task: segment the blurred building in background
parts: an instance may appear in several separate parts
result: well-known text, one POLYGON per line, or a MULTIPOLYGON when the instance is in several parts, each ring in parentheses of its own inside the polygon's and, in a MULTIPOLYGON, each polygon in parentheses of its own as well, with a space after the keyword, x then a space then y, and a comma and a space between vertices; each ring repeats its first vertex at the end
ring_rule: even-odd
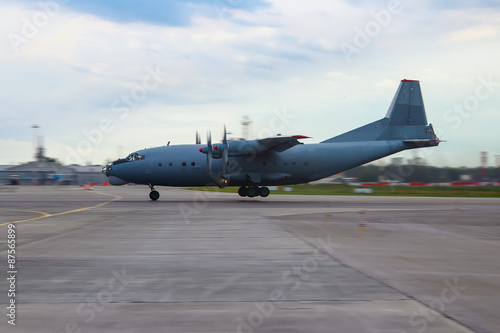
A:
POLYGON ((0 184, 36 185, 80 185, 90 183, 104 184, 108 179, 101 172, 101 166, 64 166, 56 162, 48 161, 36 161, 14 166, 0 166, 0 184))
POLYGON ((25 185, 80 185, 90 183, 104 184, 108 179, 101 172, 101 166, 65 166, 61 164, 56 160, 45 155, 45 151, 43 136, 38 134, 40 127, 38 124, 31 127, 34 131, 34 155, 35 161, 19 165, 0 166, 0 184, 25 185))

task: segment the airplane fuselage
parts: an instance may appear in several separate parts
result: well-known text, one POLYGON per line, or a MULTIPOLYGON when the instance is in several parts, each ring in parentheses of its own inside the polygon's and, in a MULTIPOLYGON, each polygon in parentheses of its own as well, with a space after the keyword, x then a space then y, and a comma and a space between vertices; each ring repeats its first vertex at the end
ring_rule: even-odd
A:
POLYGON ((212 172, 207 169, 206 156, 198 151, 204 145, 179 145, 158 147, 143 150, 136 152, 145 159, 129 161, 114 165, 108 172, 108 176, 119 175, 119 179, 125 179, 130 183, 169 186, 209 186, 221 184, 229 186, 239 186, 262 185, 267 186, 305 183, 323 178, 332 175, 409 148, 411 147, 400 140, 389 141, 353 142, 334 143, 304 144, 297 145, 283 152, 268 151, 258 154, 229 158, 226 173, 222 172, 222 158, 213 159, 212 172))

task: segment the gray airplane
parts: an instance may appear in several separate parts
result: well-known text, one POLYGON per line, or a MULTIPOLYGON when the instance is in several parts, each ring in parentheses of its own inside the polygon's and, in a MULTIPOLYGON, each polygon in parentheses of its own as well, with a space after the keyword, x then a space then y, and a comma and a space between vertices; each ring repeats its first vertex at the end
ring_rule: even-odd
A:
POLYGON ((182 187, 205 186, 239 186, 238 194, 243 197, 268 196, 270 192, 268 186, 297 184, 311 182, 352 168, 404 150, 437 146, 440 142, 434 132, 432 125, 428 125, 420 87, 419 81, 406 79, 401 82, 394 98, 384 118, 316 144, 304 144, 298 141, 309 137, 303 136, 279 136, 254 140, 228 140, 225 127, 222 143, 212 144, 209 132, 206 145, 202 145, 198 133, 195 145, 170 145, 141 150, 106 165, 102 170, 112 185, 123 185, 129 183, 149 185, 151 191, 149 195, 151 200, 157 200, 160 196, 153 186, 175 186, 182 187))

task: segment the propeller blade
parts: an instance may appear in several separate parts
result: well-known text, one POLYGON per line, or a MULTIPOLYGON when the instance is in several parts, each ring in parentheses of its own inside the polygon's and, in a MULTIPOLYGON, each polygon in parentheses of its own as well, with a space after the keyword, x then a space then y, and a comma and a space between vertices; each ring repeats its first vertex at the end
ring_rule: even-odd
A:
POLYGON ((227 132, 226 127, 224 124, 224 129, 223 142, 224 146, 223 155, 223 172, 226 173, 226 168, 228 165, 229 144, 229 143, 227 139, 227 132))
POLYGON ((207 136, 207 145, 208 149, 207 158, 207 167, 209 172, 211 172, 212 168, 212 148, 211 133, 212 132, 208 131, 207 136))
POLYGON ((226 173, 226 168, 228 165, 228 150, 224 150, 223 153, 223 172, 226 173))
POLYGON ((198 131, 196 131, 196 144, 201 144, 201 138, 198 131))
POLYGON ((207 155, 207 167, 209 172, 211 172, 212 166, 212 154, 210 150, 207 155))

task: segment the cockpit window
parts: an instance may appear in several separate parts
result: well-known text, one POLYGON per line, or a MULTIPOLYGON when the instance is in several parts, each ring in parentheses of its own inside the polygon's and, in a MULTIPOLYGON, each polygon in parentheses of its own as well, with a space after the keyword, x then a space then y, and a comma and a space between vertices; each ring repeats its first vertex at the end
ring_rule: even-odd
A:
POLYGON ((145 156, 144 155, 140 155, 137 153, 133 153, 129 155, 126 158, 127 161, 131 161, 144 160, 145 158, 145 156))

